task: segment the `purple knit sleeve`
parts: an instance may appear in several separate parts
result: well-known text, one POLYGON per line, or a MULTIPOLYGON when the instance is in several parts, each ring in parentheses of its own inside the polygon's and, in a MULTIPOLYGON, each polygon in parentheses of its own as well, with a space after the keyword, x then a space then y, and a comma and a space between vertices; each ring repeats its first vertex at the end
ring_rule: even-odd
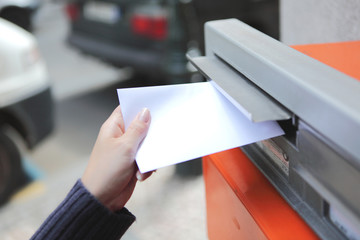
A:
POLYGON ((80 180, 78 180, 65 199, 49 216, 33 236, 31 240, 53 239, 64 240, 74 239, 72 240, 95 239, 118 240, 126 231, 135 220, 135 216, 130 213, 126 208, 124 208, 114 213, 101 204, 84 186, 80 180))

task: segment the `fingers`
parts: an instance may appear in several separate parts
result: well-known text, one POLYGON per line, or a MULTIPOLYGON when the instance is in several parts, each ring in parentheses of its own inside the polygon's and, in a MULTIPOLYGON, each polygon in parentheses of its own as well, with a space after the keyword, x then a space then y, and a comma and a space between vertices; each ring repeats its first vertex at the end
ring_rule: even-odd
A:
POLYGON ((136 177, 138 180, 139 181, 144 181, 152 175, 152 173, 156 171, 157 170, 148 172, 145 173, 142 173, 138 170, 136 173, 136 177))
POLYGON ((150 123, 151 119, 150 112, 147 108, 145 108, 140 112, 139 112, 126 131, 123 136, 126 140, 129 145, 133 147, 136 151, 137 150, 141 142, 142 142, 146 135, 149 128, 150 123))
POLYGON ((125 131, 123 116, 122 114, 120 104, 112 113, 108 119, 106 120, 102 126, 101 131, 104 134, 109 137, 120 137, 125 131))

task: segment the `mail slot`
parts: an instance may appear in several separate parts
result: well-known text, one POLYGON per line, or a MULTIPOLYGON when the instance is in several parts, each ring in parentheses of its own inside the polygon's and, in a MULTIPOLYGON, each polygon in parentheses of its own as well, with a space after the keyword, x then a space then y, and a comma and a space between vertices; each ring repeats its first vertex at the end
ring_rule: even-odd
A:
POLYGON ((207 78, 215 82, 219 90, 231 100, 253 122, 276 120, 285 132, 285 135, 205 157, 203 161, 206 190, 208 233, 209 239, 360 239, 360 192, 358 188, 360 180, 360 82, 353 78, 291 48, 235 19, 206 22, 205 29, 206 56, 200 57, 187 56, 193 65, 207 78))

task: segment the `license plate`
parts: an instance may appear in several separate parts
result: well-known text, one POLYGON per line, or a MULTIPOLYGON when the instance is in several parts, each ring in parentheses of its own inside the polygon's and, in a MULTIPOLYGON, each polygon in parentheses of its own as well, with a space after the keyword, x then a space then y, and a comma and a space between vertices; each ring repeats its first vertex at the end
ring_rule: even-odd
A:
POLYGON ((94 1, 87 3, 84 7, 84 17, 87 19, 91 20, 110 24, 114 24, 115 23, 121 19, 121 13, 120 9, 117 5, 109 3, 99 2, 94 1))

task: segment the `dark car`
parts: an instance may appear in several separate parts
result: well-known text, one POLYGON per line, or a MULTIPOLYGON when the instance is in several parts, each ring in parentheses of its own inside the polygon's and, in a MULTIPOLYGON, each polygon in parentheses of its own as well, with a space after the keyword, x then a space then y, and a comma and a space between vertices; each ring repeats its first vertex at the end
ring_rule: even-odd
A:
POLYGON ((181 83, 190 81, 189 69, 186 58, 186 53, 190 51, 197 52, 203 52, 203 26, 206 21, 227 18, 237 18, 275 38, 279 36, 278 11, 278 0, 228 0, 216 1, 194 0, 73 0, 67 4, 66 11, 71 23, 71 29, 67 40, 70 45, 84 53, 103 60, 113 65, 121 67, 130 66, 138 73, 147 76, 153 76, 166 80, 166 83, 181 83))
POLYGON ((33 26, 32 21, 33 16, 38 9, 42 3, 42 1, 40 0, 0 0, 0 17, 5 19, 25 29, 26 30, 31 31, 33 30, 33 26))

